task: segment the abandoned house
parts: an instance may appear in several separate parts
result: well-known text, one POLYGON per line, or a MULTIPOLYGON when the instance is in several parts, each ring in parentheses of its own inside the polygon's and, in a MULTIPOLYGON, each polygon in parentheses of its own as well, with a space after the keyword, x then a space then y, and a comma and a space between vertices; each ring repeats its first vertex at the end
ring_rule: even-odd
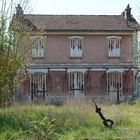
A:
POLYGON ((19 43, 19 49, 21 53, 25 52, 20 50, 25 49, 29 51, 26 51, 27 69, 28 75, 22 83, 21 87, 17 91, 17 95, 30 100, 55 100, 53 99, 64 100, 70 98, 89 98, 93 97, 113 102, 122 101, 136 97, 138 97, 137 82, 137 76, 136 59, 138 47, 137 33, 139 29, 139 25, 132 15, 130 6, 128 5, 124 11, 118 15, 39 15, 25 14, 20 5, 16 6, 16 13, 13 17, 12 22, 13 30, 19 32, 21 28, 16 25, 24 25, 26 28, 24 32, 28 32, 28 36, 24 37, 24 41, 19 43))

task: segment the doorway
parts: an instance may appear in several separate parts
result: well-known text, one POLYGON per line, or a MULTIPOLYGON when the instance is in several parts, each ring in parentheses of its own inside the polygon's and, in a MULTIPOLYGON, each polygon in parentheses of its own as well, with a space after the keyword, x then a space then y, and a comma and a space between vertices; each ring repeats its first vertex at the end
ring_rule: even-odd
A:
POLYGON ((69 73, 69 86, 70 96, 79 97, 83 97, 84 95, 84 73, 80 72, 71 72, 73 73, 69 73))
POLYGON ((121 72, 110 72, 108 73, 107 74, 107 84, 108 98, 110 102, 114 102, 119 103, 117 102, 123 101, 123 73, 121 72))

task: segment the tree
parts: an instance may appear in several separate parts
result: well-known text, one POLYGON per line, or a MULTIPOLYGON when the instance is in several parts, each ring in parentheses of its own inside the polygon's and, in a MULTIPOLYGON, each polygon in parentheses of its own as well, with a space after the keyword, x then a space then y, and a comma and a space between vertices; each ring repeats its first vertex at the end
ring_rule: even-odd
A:
MULTIPOLYGON (((4 0, 0 0, 0 7, 1 5, 0 12, 0 106, 3 107, 10 104, 11 101, 14 93, 15 85, 17 85, 17 83, 20 83, 21 78, 23 75, 22 70, 24 69, 25 65, 24 57, 18 53, 17 49, 17 45, 18 43, 16 37, 17 37, 15 32, 11 31, 10 28, 8 28, 10 21, 11 23, 11 18, 13 14, 13 6, 15 9, 15 5, 16 5, 13 1, 13 0, 4 0), (17 71, 20 70, 20 76, 17 76, 17 71)), ((24 6, 22 7, 27 7, 27 0, 20 0, 20 3, 24 6)), ((20 39, 24 36, 22 34, 21 32, 20 39)))

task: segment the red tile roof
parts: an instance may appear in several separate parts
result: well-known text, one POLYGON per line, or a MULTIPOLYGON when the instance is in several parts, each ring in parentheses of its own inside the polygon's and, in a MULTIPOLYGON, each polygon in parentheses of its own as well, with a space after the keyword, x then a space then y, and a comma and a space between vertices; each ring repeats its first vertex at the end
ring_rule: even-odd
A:
POLYGON ((24 23, 28 26, 34 26, 34 30, 51 31, 129 31, 140 30, 139 25, 133 17, 131 20, 131 21, 126 20, 123 15, 24 15, 24 20, 21 21, 25 21, 24 23))

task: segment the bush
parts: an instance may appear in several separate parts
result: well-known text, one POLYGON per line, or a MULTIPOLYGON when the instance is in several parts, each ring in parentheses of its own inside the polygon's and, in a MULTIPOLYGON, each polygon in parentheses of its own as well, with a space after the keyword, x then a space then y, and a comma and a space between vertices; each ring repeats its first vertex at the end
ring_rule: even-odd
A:
POLYGON ((54 120, 50 120, 46 117, 44 117, 40 122, 38 121, 34 121, 30 122, 31 128, 28 132, 30 136, 31 135, 33 137, 35 138, 33 139, 40 140, 56 140, 57 135, 54 130, 54 121, 56 120, 52 119, 54 120))

